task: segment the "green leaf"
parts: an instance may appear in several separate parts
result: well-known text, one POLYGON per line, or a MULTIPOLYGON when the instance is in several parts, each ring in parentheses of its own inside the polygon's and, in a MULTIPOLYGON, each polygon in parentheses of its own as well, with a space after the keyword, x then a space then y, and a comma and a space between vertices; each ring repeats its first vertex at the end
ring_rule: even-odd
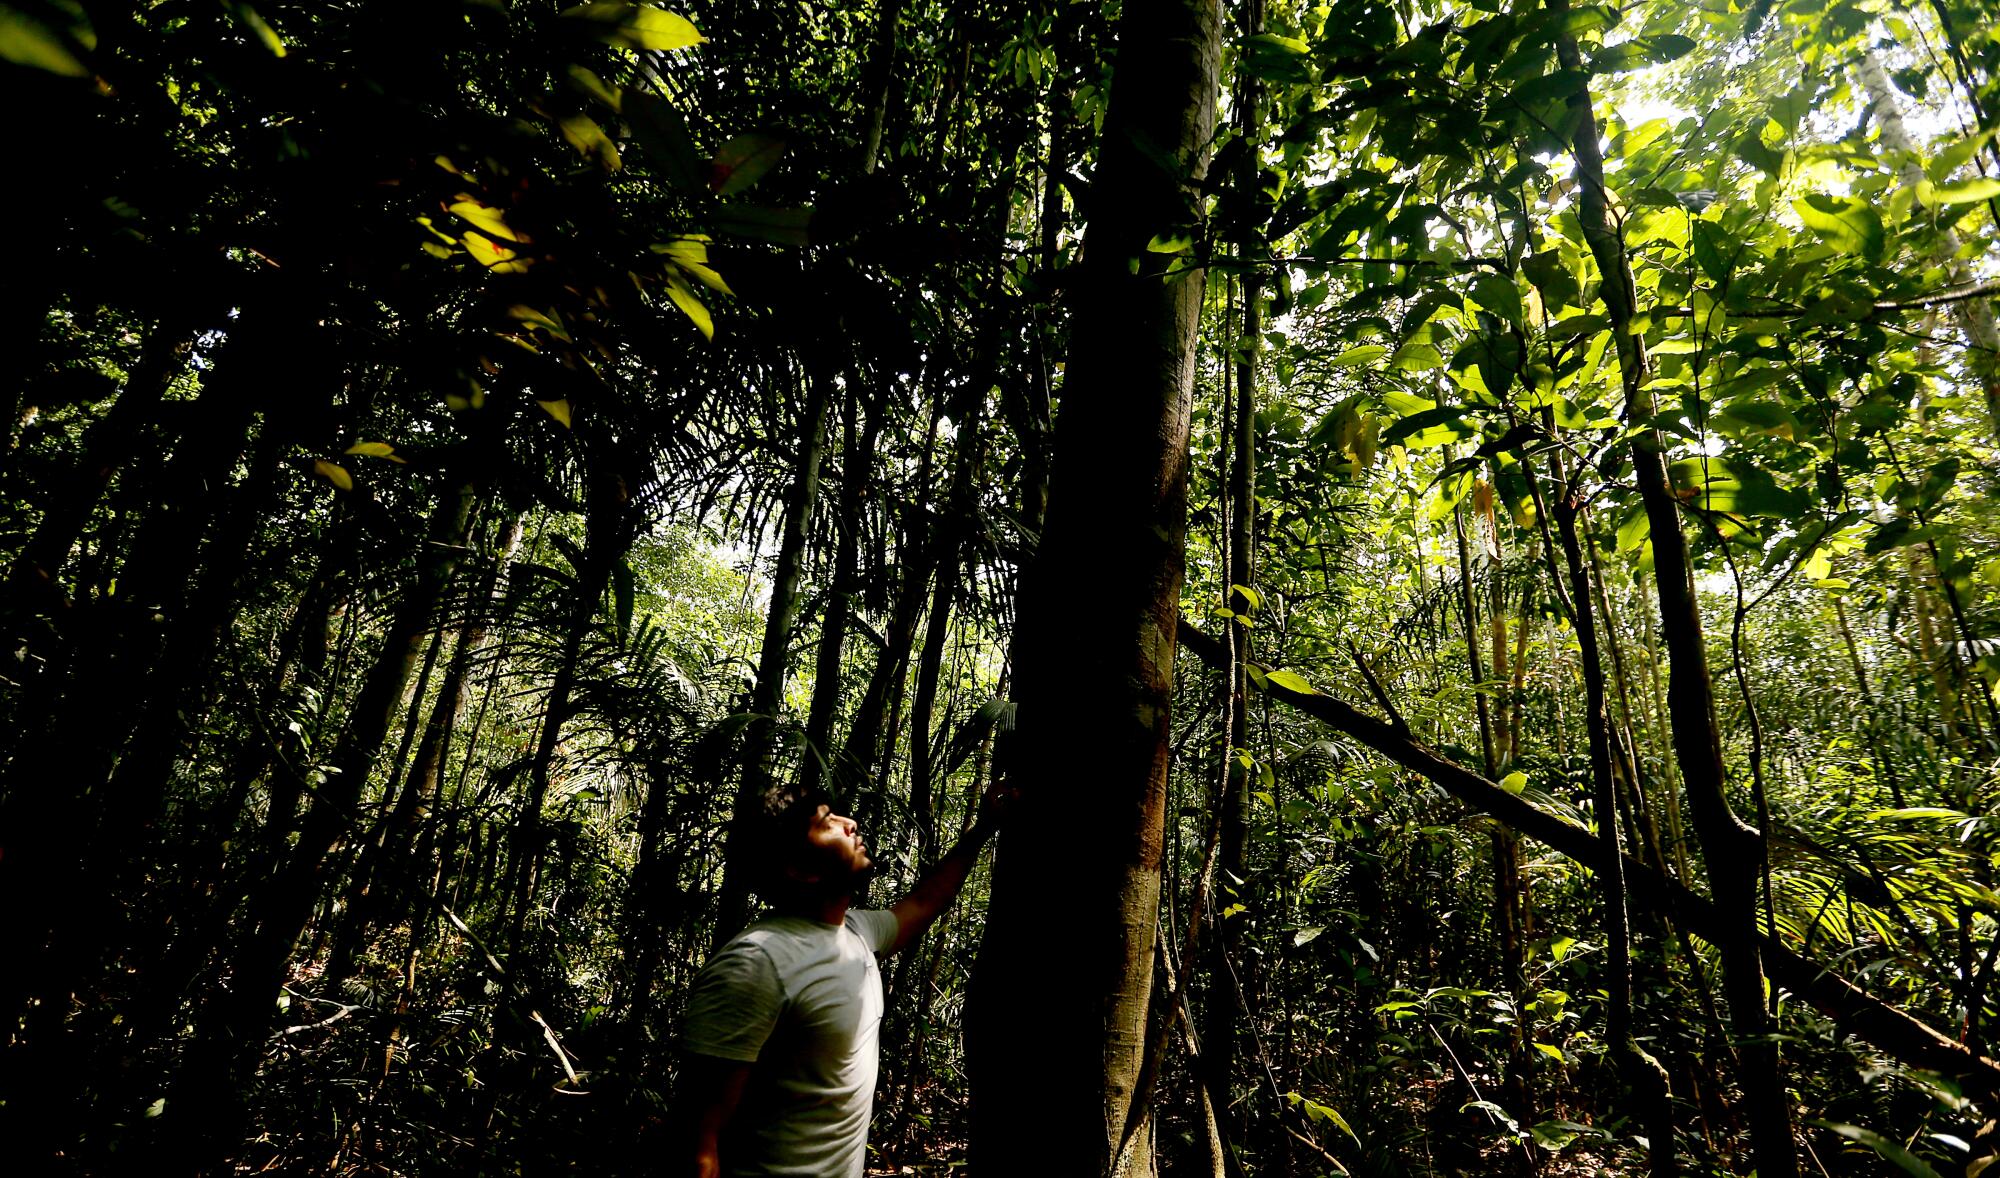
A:
POLYGON ((1302 676, 1293 671, 1282 669, 1266 671, 1266 681, 1298 694, 1313 695, 1319 694, 1315 688, 1302 676))
POLYGON ((275 56, 283 58, 287 52, 285 44, 272 27, 249 5, 238 0, 225 0, 225 6, 232 19, 275 56))
POLYGON ((810 244, 810 227, 813 217, 812 208, 773 208, 744 205, 725 205, 713 211, 709 219, 716 229, 736 236, 767 241, 782 245, 803 246, 810 244))
POLYGON ((708 340, 712 340, 714 336, 714 326, 710 312, 683 280, 677 274, 669 273, 665 280, 665 288, 670 298, 688 317, 708 340))
POLYGON ((1830 1122, 1802 1117, 1803 1123, 1823 1129, 1873 1150, 1885 1160, 1896 1166, 1912 1178, 1940 1178, 1938 1171, 1897 1142, 1871 1130, 1855 1125, 1830 1122))
POLYGON ((1482 307, 1512 323, 1519 324, 1523 322, 1523 310, 1518 289, 1510 278, 1499 274, 1485 273, 1479 275, 1472 281, 1470 291, 1471 298, 1482 307))
POLYGON ((711 163, 709 185, 719 196, 734 196, 750 188, 782 158, 786 148, 785 140, 759 131, 733 136, 716 154, 711 163))
POLYGON ((1670 470, 1676 495, 1703 510, 1738 515, 1785 519, 1801 517, 1808 508, 1806 497, 1796 490, 1780 487, 1769 473, 1739 458, 1684 459, 1673 463, 1670 470))
POLYGON ((1552 1044, 1537 1042, 1533 1045, 1537 1050, 1559 1062, 1567 1062, 1566 1058, 1560 1047, 1552 1044))
POLYGON ((1346 1120, 1332 1107, 1312 1100, 1296 1092, 1289 1092, 1286 1097, 1290 1104, 1301 1109, 1309 1119, 1331 1124, 1345 1133, 1359 1145, 1359 1140, 1346 1120))
POLYGON ((1347 368, 1358 367, 1372 362, 1387 354, 1389 349, 1382 345, 1360 345, 1346 349, 1335 356, 1332 362, 1335 368, 1347 368))
POLYGON ((1410 415, 1397 420, 1381 438, 1382 445, 1401 445, 1409 449, 1423 449, 1447 444, 1471 435, 1476 430, 1465 421, 1460 409, 1454 406, 1441 406, 1410 415))
POLYGON ((1934 190, 1934 203, 1945 205, 1982 202, 2000 195, 2000 179, 1988 177, 1978 177, 1950 184, 1937 185, 1934 190))
POLYGON ((1588 77, 1583 71, 1563 70, 1527 80, 1514 88, 1509 96, 1512 101, 1529 110, 1536 110, 1552 101, 1564 100, 1583 91, 1588 77))
POLYGON ((703 192, 707 189, 706 166, 687 131, 684 120, 673 106, 657 96, 634 90, 623 94, 620 108, 629 126, 648 156, 672 183, 686 192, 703 192))
POLYGON ((315 474, 324 479, 339 490, 352 493, 355 484, 350 473, 343 466, 316 458, 313 463, 313 470, 315 474))
POLYGON ((1886 235, 1881 217, 1868 202, 1856 197, 1839 197, 1823 194, 1814 194, 1793 202, 1793 206, 1804 224, 1829 245, 1841 252, 1863 256, 1871 262, 1879 261, 1886 245, 1886 235))
POLYGON ((1309 47, 1303 41, 1266 32, 1247 37, 1241 45, 1245 67, 1252 75, 1267 81, 1286 83, 1305 83, 1313 80, 1309 47))
POLYGON ((589 36, 611 45, 638 50, 674 50, 692 47, 706 41, 686 18, 655 7, 613 0, 594 0, 562 12, 562 17, 583 26, 589 36))
POLYGON ((1734 241, 1722 226, 1713 221, 1699 219, 1694 222, 1692 248, 1697 263, 1703 272, 1714 282, 1723 283, 1728 281, 1731 268, 1731 260, 1736 250, 1734 241))
POLYGON ((1504 776, 1497 784, 1503 790, 1511 794, 1521 794, 1527 785, 1527 777, 1523 772, 1513 771, 1504 776))
POLYGON ((1722 423, 1730 428, 1728 432, 1741 436, 1765 435, 1796 441, 1801 428, 1797 417, 1784 405, 1771 401, 1740 401, 1731 402, 1720 410, 1718 415, 1722 423))
POLYGON ((572 428, 572 409, 567 399, 555 399, 553 400, 538 400, 537 404, 555 420, 566 429, 572 428))
POLYGON ((1627 71, 1650 65, 1665 64, 1686 55, 1696 46, 1693 40, 1682 35, 1669 34, 1656 36, 1635 38, 1606 48, 1591 56, 1588 71, 1593 75, 1627 71))
POLYGON ((67 1, 46 6, 59 11, 67 28, 55 27, 10 5, 0 7, 0 58, 16 64, 65 76, 89 78, 95 73, 82 59, 82 53, 96 46, 96 38, 80 7, 67 1))
POLYGON ((617 171, 623 164, 615 145, 599 125, 584 114, 574 114, 558 119, 558 127, 565 139, 586 159, 597 164, 605 171, 617 171))
POLYGON ((1905 807, 1907 808, 1877 810, 1869 812, 1864 816, 1871 821, 1882 820, 1933 820, 1953 822, 1963 821, 1969 817, 1966 813, 1951 809, 1935 807, 1905 807))

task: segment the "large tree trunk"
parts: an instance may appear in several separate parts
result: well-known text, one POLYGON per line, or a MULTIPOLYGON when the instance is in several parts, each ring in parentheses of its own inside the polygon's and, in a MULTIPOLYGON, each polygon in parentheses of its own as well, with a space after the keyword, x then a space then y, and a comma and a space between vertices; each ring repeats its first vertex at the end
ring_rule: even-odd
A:
MULTIPOLYGON (((1716 944, 1722 959, 1724 990, 1740 1052, 1740 1076, 1756 1168, 1761 1178, 1791 1178, 1798 1173, 1789 1099, 1783 1081, 1766 992, 1757 926, 1759 865, 1762 861, 1762 835, 1739 820, 1728 802, 1720 736, 1715 724, 1713 690, 1689 554, 1659 432, 1648 425, 1632 438, 1630 454, 1651 534, 1663 632, 1670 661, 1668 707, 1675 753, 1681 767, 1716 906, 1726 917, 1716 944)), ((1603 276, 1601 292, 1617 348, 1628 422, 1649 424, 1655 416, 1644 339, 1631 329, 1636 291, 1627 255, 1612 221, 1599 144, 1599 131, 1587 87, 1571 96, 1581 229, 1603 276)), ((1557 38, 1558 58, 1565 69, 1581 69, 1582 57, 1572 36, 1557 38)), ((1550 9, 1564 12, 1568 0, 1553 0, 1550 9)))
MULTIPOLYGON (((1127 6, 1092 204, 1105 214, 1090 224, 1044 539, 1021 593, 1016 780, 1025 786, 1018 813, 1005 835, 973 992, 968 1037, 974 1094, 973 1157, 984 1173, 1032 1173, 1056 1160, 1067 1173, 1110 1173, 1125 1133, 1145 1049, 1157 922, 1175 630, 1183 571, 1188 436, 1201 273, 1189 270, 1163 280, 1162 269, 1179 257, 1150 252, 1146 245, 1193 220, 1212 124, 1219 63, 1219 11, 1213 0, 1127 6)), ((1125 1172, 1152 1173, 1148 1131, 1140 1130, 1125 1172)))

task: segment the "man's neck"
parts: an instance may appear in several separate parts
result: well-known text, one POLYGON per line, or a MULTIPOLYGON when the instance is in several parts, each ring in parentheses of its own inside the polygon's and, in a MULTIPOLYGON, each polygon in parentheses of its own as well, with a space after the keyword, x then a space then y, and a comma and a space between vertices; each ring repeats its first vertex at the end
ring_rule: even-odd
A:
POLYGON ((780 914, 802 918, 833 926, 841 926, 852 903, 852 894, 843 893, 838 895, 799 899, 778 909, 780 914))

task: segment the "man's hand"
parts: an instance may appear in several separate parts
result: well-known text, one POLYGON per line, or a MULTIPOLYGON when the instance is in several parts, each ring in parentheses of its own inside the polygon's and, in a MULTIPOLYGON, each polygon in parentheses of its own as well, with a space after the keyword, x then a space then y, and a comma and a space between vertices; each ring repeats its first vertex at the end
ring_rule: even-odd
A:
POLYGON ((691 1054, 685 1059, 679 1083, 679 1105, 676 1112, 684 1153, 670 1165, 667 1172, 697 1178, 721 1178, 719 1142, 722 1131, 739 1103, 751 1072, 750 1064, 691 1054))
POLYGON ((997 779, 990 783, 981 799, 976 813, 975 828, 989 834, 999 829, 1017 805, 1020 795, 1020 789, 1004 779, 997 779))
POLYGON ((885 952, 894 953, 912 943, 947 909, 962 887, 984 844, 1004 821, 1019 794, 1017 789, 1003 780, 996 780, 988 787, 979 804, 974 823, 955 846, 920 880, 907 896, 893 904, 889 910, 898 920, 898 931, 895 941, 885 952))

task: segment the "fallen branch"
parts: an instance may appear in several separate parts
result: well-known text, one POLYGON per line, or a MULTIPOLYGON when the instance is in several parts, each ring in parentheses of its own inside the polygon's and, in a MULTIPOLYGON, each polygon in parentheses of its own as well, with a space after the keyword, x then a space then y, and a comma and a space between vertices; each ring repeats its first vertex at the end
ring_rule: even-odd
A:
MULTIPOLYGON (((2000 1063, 1978 1054, 1903 1011, 1864 992, 1830 970, 1767 936, 1759 938, 1766 969, 1773 980, 1807 1001, 1841 1029, 1908 1066, 1957 1080, 1966 1092, 2000 1106, 2000 1063)), ((1542 810, 1390 724, 1329 695, 1297 691, 1266 680, 1263 690, 1270 696, 1350 736, 1386 758, 1436 784, 1448 794, 1589 868, 1602 864, 1602 845, 1588 829, 1542 810)), ((1669 915, 1705 939, 1717 938, 1723 921, 1711 902, 1646 864, 1626 855, 1623 860, 1630 900, 1669 915)), ((1225 665, 1221 643, 1183 620, 1178 629, 1179 643, 1211 666, 1225 665)))

